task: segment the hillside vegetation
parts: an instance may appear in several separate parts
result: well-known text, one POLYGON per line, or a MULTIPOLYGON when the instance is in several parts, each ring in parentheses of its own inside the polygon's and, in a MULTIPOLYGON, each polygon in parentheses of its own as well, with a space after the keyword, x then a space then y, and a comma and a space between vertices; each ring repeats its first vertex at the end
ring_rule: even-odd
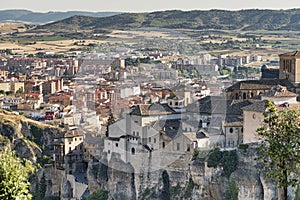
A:
POLYGON ((300 9, 282 10, 264 10, 252 9, 250 10, 230 11, 220 10, 198 11, 200 10, 190 11, 185 11, 175 10, 146 13, 127 13, 101 18, 81 16, 75 16, 62 20, 45 25, 38 26, 36 30, 46 30, 50 31, 59 30, 71 31, 84 30, 111 29, 122 29, 148 27, 155 27, 175 29, 193 29, 197 30, 210 29, 235 30, 237 29, 246 30, 300 30, 300 9))
POLYGON ((18 21, 32 23, 36 24, 43 23, 48 23, 52 21, 55 21, 63 19, 77 15, 87 16, 102 17, 111 16, 116 14, 120 14, 120 12, 89 12, 77 11, 57 12, 48 12, 44 13, 40 12, 34 12, 27 10, 0 10, 0 21, 18 21))

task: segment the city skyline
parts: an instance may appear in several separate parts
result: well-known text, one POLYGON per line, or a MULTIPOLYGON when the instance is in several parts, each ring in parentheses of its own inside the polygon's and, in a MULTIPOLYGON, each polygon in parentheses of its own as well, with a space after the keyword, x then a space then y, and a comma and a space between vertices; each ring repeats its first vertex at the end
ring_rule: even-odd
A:
POLYGON ((147 12, 165 10, 172 10, 176 9, 181 10, 202 10, 219 9, 230 10, 253 9, 285 9, 300 8, 300 2, 295 0, 290 0, 288 4, 285 2, 279 1, 263 0, 244 1, 236 0, 228 1, 220 0, 216 0, 208 2, 201 0, 196 2, 193 0, 179 1, 181 0, 167 1, 160 1, 156 0, 149 2, 151 1, 126 0, 128 1, 114 0, 109 1, 99 0, 87 0, 83 2, 73 3, 75 2, 69 3, 69 0, 61 1, 58 0, 46 1, 41 4, 40 1, 34 0, 27 1, 21 0, 12 0, 10 1, 6 1, 1 3, 0 10, 13 9, 23 9, 30 10, 38 12, 59 11, 70 11, 74 10, 83 11, 99 12, 104 11, 135 12, 147 12))

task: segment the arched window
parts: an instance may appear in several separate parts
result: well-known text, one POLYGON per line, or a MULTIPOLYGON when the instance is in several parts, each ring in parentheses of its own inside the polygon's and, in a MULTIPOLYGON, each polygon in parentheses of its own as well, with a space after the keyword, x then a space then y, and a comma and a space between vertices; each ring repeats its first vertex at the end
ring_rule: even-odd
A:
POLYGON ((230 128, 229 131, 231 133, 233 133, 233 128, 230 128))
POLYGON ((131 148, 131 154, 134 155, 135 155, 135 148, 131 148))

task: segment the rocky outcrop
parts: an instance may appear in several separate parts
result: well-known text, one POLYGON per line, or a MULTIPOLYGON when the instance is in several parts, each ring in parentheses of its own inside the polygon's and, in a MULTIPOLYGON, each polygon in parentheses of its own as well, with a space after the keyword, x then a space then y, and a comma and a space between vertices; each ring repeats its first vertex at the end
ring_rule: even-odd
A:
MULTIPOLYGON (((215 167, 208 167, 208 153, 202 152, 203 154, 191 160, 192 156, 188 155, 182 156, 174 162, 164 168, 150 172, 144 171, 138 171, 128 163, 122 162, 115 154, 109 164, 104 158, 102 161, 90 162, 88 173, 89 187, 91 192, 101 188, 109 191, 112 199, 162 199, 165 194, 164 188, 164 184, 169 183, 169 194, 172 199, 200 199, 209 200, 213 199, 222 200, 230 199, 233 195, 239 199, 260 200, 269 200, 276 199, 276 185, 266 178, 264 172, 260 170, 261 166, 258 165, 256 160, 257 156, 257 147, 250 147, 247 149, 237 149, 234 153, 237 158, 236 166, 227 165, 225 166, 219 165, 215 167), (233 167, 233 171, 223 169, 227 167, 233 167), (167 173, 167 176, 162 177, 162 173, 167 173)), ((232 162, 228 156, 226 162, 232 162)), ((151 162, 155 162, 153 159, 151 162)))
POLYGON ((29 119, 23 116, 14 114, 14 113, 2 110, 0 110, 0 134, 5 138, 9 139, 13 149, 20 158, 25 158, 32 163, 36 163, 38 158, 44 153, 48 152, 42 152, 40 147, 44 146, 45 147, 50 147, 54 139, 54 136, 59 134, 62 130, 58 128, 40 123, 29 119))

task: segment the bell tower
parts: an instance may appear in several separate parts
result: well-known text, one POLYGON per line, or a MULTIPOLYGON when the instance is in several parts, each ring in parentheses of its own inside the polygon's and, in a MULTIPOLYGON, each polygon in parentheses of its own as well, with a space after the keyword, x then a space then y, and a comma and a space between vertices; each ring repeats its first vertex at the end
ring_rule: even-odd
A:
POLYGON ((280 59, 279 78, 280 79, 286 79, 292 82, 293 83, 300 83, 300 51, 293 51, 295 52, 290 52, 279 55, 280 59))

